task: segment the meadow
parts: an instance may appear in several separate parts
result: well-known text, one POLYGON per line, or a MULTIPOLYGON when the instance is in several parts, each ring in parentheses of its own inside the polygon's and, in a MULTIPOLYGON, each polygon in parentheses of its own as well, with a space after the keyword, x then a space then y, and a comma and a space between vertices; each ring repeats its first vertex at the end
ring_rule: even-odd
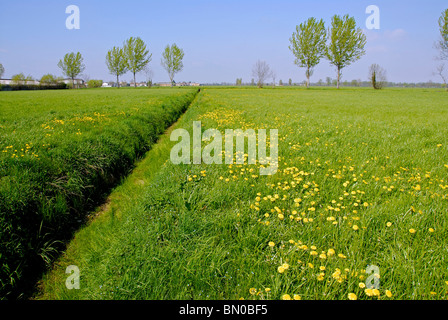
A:
POLYGON ((158 136, 184 112, 196 95, 197 90, 126 90, 92 90, 1 92, 0 97, 0 244, 0 297, 19 297, 25 295, 39 273, 53 262, 75 230, 88 219, 88 213, 100 203, 114 186, 131 171, 135 163, 157 140, 158 136))
POLYGON ((279 129, 279 168, 276 175, 259 176, 260 164, 175 165, 170 162, 170 151, 174 144, 167 132, 123 183, 113 190, 105 204, 95 210, 96 217, 76 233, 65 253, 41 280, 36 299, 352 299, 448 299, 448 102, 445 91, 434 89, 387 89, 380 91, 363 88, 313 88, 308 90, 293 88, 203 88, 187 111, 171 129, 183 128, 192 132, 192 121, 201 121, 204 129, 279 129), (79 266, 80 274, 80 290, 67 290, 65 269, 70 265, 79 266), (375 289, 368 289, 369 282, 377 283, 375 289))

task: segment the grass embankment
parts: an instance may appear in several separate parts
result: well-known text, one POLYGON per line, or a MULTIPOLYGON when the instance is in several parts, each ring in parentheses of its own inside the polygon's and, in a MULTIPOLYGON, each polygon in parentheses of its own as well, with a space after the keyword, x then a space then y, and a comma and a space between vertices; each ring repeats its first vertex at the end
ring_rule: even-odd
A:
POLYGON ((24 92, 1 92, 0 109, 0 266, 1 297, 16 297, 26 293, 27 288, 45 265, 49 265, 62 247, 64 242, 85 221, 86 215, 122 177, 130 172, 135 161, 149 149, 161 133, 183 113, 194 98, 197 90, 162 89, 142 90, 118 89, 103 90, 88 90, 24 92))
POLYGON ((448 254, 448 104, 445 93, 438 90, 413 90, 323 89, 302 90, 286 89, 203 89, 198 100, 177 125, 192 132, 192 121, 202 121, 203 128, 234 129, 279 129, 279 172, 273 176, 259 176, 259 165, 174 165, 169 162, 169 150, 175 144, 165 137, 159 153, 152 154, 141 168, 141 175, 153 170, 145 168, 152 160, 165 163, 160 171, 139 184, 139 178, 130 179, 113 194, 109 209, 103 216, 77 234, 64 256, 44 280, 40 298, 47 299, 300 299, 447 299, 448 282, 447 258, 448 254), (81 273, 80 290, 68 290, 65 286, 65 267, 77 264, 81 273), (366 290, 365 285, 374 279, 367 266, 377 266, 380 279, 378 290, 366 290))

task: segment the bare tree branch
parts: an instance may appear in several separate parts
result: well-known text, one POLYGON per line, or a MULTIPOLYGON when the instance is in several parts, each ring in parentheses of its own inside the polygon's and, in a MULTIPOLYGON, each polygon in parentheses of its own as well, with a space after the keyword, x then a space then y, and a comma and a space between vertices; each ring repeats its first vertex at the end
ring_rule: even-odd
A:
POLYGON ((252 76, 256 78, 258 88, 262 88, 266 80, 271 77, 272 73, 272 72, 268 64, 264 61, 262 61, 258 60, 254 66, 252 70, 252 76))

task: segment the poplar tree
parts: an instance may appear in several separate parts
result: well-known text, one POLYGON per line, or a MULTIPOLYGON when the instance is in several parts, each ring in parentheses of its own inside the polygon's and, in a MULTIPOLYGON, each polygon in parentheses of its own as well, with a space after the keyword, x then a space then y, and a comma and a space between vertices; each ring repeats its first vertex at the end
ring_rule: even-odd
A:
POLYGON ((166 46, 162 55, 161 63, 164 68, 167 72, 169 76, 171 85, 173 85, 174 77, 176 73, 182 71, 183 67, 183 63, 182 61, 184 57, 184 51, 175 44, 170 45, 166 46))
POLYGON ((152 59, 152 56, 147 49, 146 45, 141 38, 137 37, 137 38, 131 37, 124 42, 123 50, 126 62, 126 68, 133 73, 134 83, 135 88, 136 86, 136 74, 144 69, 152 59))
POLYGON ((126 57, 122 48, 116 47, 114 47, 110 50, 109 50, 106 56, 106 64, 111 74, 116 76, 117 80, 117 84, 119 88, 120 87, 119 82, 119 76, 123 75, 124 74, 128 71, 127 66, 127 62, 126 57))
POLYGON ((440 60, 448 60, 448 9, 446 9, 442 14, 440 17, 438 22, 439 26, 440 35, 440 39, 436 44, 436 48, 439 50, 440 54, 440 60))
POLYGON ((296 30, 290 39, 290 44, 289 48, 296 58, 294 63, 298 66, 306 69, 306 79, 307 77, 306 87, 309 88, 310 84, 310 77, 313 75, 314 67, 319 64, 320 60, 325 54, 327 34, 323 20, 318 21, 313 17, 307 20, 306 22, 296 26, 296 30))
MULTIPOLYGON (((435 59, 443 61, 448 59, 448 9, 446 9, 440 17, 438 22, 439 26, 440 36, 440 40, 435 43, 435 48, 439 50, 439 56, 435 59)), ((441 64, 437 66, 437 73, 442 79, 447 91, 448 91, 447 82, 447 77, 445 73, 445 63, 442 62, 441 64)))
POLYGON ((72 79, 72 83, 74 88, 74 79, 85 70, 85 66, 83 63, 83 59, 82 55, 78 52, 76 54, 74 52, 70 53, 67 53, 62 60, 59 61, 58 66, 62 70, 63 74, 72 79))
POLYGON ((334 15, 332 19, 331 27, 329 30, 329 43, 326 49, 325 55, 332 65, 334 65, 337 69, 337 88, 339 88, 342 69, 350 65, 361 58, 365 53, 366 37, 362 32, 361 28, 357 28, 355 19, 346 15, 341 18, 339 15, 334 15))

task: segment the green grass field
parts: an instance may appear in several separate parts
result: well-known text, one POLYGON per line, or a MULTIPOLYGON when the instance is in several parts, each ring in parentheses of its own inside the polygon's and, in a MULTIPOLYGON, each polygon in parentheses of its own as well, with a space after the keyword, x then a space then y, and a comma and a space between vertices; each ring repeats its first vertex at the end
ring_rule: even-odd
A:
POLYGON ((27 284, 33 284, 33 279, 45 265, 49 265, 75 230, 84 223, 90 210, 103 201, 110 189, 132 170, 135 161, 145 153, 157 139, 160 134, 184 112, 195 96, 196 90, 177 90, 173 89, 135 90, 120 89, 116 90, 86 90, 1 92, 0 97, 0 283, 0 297, 23 296, 27 284))
POLYGON ((448 295, 448 104, 446 93, 441 90, 409 89, 387 89, 380 91, 368 89, 293 89, 205 88, 173 128, 185 128, 191 132, 193 121, 201 121, 204 129, 279 129, 279 170, 274 176, 259 176, 260 165, 175 165, 170 162, 170 151, 175 142, 170 141, 169 132, 149 151, 130 176, 111 193, 105 204, 97 209, 97 218, 78 231, 64 254, 43 278, 35 298, 42 299, 350 299, 447 299, 448 295), (65 285, 68 265, 78 265, 81 274, 79 290, 68 290, 65 285), (379 285, 377 290, 365 290, 375 276, 367 271, 375 265, 379 285))

